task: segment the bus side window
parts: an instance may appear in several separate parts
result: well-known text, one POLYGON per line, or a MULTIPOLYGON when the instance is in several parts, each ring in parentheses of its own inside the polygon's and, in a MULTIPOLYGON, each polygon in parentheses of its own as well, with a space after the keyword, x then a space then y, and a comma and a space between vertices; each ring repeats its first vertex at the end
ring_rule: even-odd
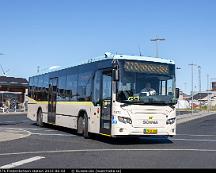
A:
POLYGON ((92 79, 92 71, 89 71, 85 72, 79 73, 78 90, 78 100, 81 101, 91 101, 91 95, 92 79))
POLYGON ((71 101, 77 101, 77 94, 78 96, 77 91, 77 86, 78 74, 74 72, 75 73, 68 74, 67 77, 67 82, 66 86, 67 92, 66 90, 67 94, 68 99, 67 97, 67 99, 71 101))

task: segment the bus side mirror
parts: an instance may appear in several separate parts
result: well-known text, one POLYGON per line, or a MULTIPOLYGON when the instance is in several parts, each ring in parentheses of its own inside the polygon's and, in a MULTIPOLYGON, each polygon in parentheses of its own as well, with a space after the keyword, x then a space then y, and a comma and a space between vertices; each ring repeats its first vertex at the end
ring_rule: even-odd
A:
POLYGON ((177 99, 178 99, 180 94, 179 95, 180 91, 179 93, 179 88, 176 88, 175 94, 177 99))
POLYGON ((112 74, 113 81, 119 81, 119 70, 117 69, 113 69, 112 74))

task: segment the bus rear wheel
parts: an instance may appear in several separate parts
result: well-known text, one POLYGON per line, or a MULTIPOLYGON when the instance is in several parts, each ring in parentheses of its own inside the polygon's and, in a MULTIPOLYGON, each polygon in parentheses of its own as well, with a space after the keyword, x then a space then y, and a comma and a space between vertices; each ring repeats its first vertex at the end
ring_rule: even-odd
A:
POLYGON ((40 108, 37 114, 37 125, 41 127, 45 126, 44 125, 43 120, 43 114, 41 109, 40 108))

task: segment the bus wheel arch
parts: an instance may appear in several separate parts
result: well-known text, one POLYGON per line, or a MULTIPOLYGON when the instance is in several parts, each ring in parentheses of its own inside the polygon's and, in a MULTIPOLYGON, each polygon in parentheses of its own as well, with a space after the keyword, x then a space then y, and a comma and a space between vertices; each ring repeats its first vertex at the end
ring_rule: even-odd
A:
POLYGON ((42 109, 40 106, 37 111, 37 125, 41 127, 45 126, 44 125, 43 120, 43 114, 42 109))
POLYGON ((80 110, 78 114, 77 125, 77 133, 84 136, 84 138, 88 138, 89 137, 88 126, 88 116, 86 110, 80 110))

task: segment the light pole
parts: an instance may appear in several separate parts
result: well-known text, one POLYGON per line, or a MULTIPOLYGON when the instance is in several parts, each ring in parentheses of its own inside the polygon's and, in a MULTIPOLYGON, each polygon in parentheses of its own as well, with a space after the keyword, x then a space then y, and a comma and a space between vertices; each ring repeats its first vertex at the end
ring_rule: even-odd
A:
POLYGON ((191 112, 193 116, 193 67, 197 65, 195 64, 191 63, 193 64, 189 64, 191 67, 191 86, 192 84, 191 88, 192 86, 191 93, 192 97, 191 98, 191 112))
POLYGON ((158 59, 159 55, 159 51, 158 48, 159 50, 158 45, 159 41, 165 41, 165 39, 163 38, 158 38, 158 36, 156 36, 156 38, 150 40, 150 41, 154 41, 156 44, 156 56, 158 59))
POLYGON ((200 93, 202 89, 201 88, 201 66, 198 66, 198 75, 199 87, 199 91, 200 93))
MULTIPOLYGON (((179 103, 179 99, 178 98, 177 105, 179 106, 177 106, 180 111, 179 103)), ((181 68, 180 67, 176 67, 176 70, 180 70, 181 68)), ((176 81, 177 81, 177 80, 176 79, 176 81)), ((177 113, 178 115, 178 112, 177 113)), ((180 113, 180 112, 179 111, 179 113, 180 113)))
MULTIPOLYGON (((181 67, 176 67, 176 70, 181 70, 181 67)), ((177 81, 177 80, 176 79, 176 81, 177 81)))
POLYGON ((201 90, 202 90, 201 87, 201 67, 202 66, 198 65, 198 76, 199 90, 198 94, 199 98, 198 96, 199 100, 200 98, 199 103, 199 107, 201 111, 201 90))

